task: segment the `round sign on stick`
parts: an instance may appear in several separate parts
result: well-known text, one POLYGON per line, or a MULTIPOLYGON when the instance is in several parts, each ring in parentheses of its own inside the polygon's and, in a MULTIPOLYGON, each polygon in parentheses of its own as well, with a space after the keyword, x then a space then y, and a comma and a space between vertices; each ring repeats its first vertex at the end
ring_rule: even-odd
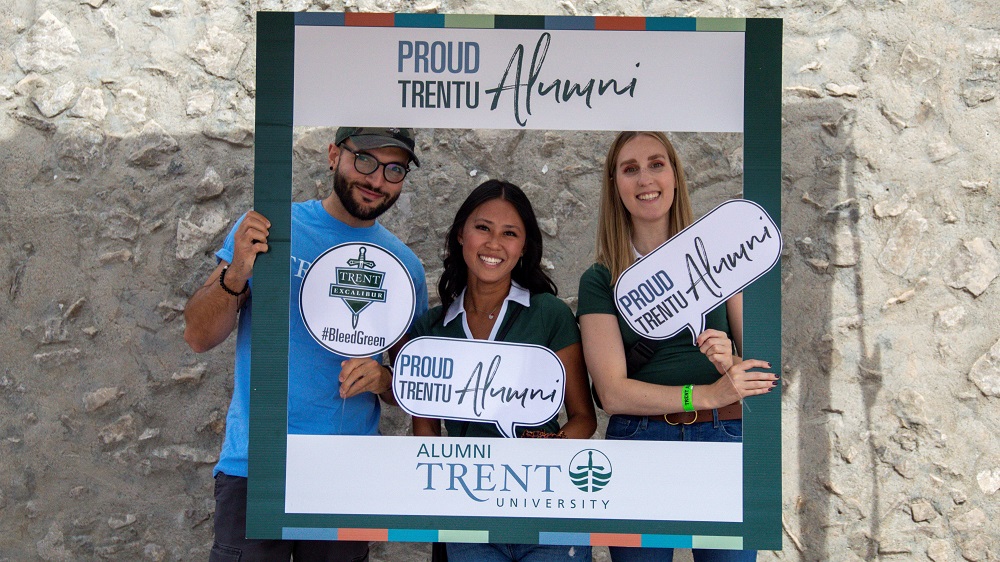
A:
POLYGON ((375 244, 361 243, 346 243, 334 247, 321 254, 310 266, 303 280, 300 295, 300 313, 307 330, 318 343, 332 352, 349 357, 368 357, 386 351, 403 336, 410 325, 415 308, 415 289, 410 275, 400 260, 387 250, 375 244))

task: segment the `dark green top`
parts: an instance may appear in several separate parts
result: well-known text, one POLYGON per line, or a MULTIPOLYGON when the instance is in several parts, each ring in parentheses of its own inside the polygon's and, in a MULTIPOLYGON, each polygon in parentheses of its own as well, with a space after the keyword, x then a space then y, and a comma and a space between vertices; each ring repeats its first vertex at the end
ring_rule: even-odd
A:
MULTIPOLYGON (((680 386, 688 384, 709 384, 721 377, 715 367, 693 342, 690 331, 686 329, 668 340, 653 340, 656 346, 655 351, 649 362, 629 378, 651 383, 670 386, 680 386)), ((611 275, 609 270, 601 264, 595 264, 584 272, 580 280, 577 316, 588 314, 611 314, 617 317, 624 347, 626 351, 642 337, 635 332, 617 310, 614 299, 614 288, 611 284, 611 275)), ((727 318, 724 302, 711 311, 706 318, 706 329, 714 329, 725 332, 732 338, 727 318)))
MULTIPOLYGON (((570 308, 554 295, 545 293, 532 295, 514 284, 504 304, 505 312, 500 322, 495 327, 491 339, 498 333, 509 320, 515 308, 521 308, 520 313, 502 341, 508 342, 540 345, 556 352, 580 341, 579 329, 570 308), (522 303, 531 304, 526 307, 522 303)), ((462 295, 451 305, 448 324, 443 324, 441 305, 431 309, 416 322, 410 334, 414 337, 431 336, 461 339, 474 339, 466 332, 462 295)), ((467 425, 465 437, 503 437, 494 424, 445 420, 445 426, 449 436, 461 436, 463 426, 467 425)), ((516 433, 520 436, 525 430, 542 430, 552 433, 559 431, 559 421, 555 417, 541 426, 527 427, 518 426, 516 433)))

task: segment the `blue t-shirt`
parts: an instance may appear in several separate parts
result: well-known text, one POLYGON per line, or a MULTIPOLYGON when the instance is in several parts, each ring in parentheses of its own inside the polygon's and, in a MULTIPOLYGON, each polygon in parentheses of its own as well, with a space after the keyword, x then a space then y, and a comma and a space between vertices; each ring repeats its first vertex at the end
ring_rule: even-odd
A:
MULTIPOLYGON (((411 250, 379 223, 367 228, 353 228, 332 217, 323 207, 320 200, 292 204, 291 211, 291 249, 289 307, 288 433, 322 435, 377 435, 380 410, 378 395, 366 393, 344 400, 339 395, 340 363, 348 358, 331 352, 316 342, 306 329, 299 311, 299 293, 302 281, 311 263, 329 248, 346 242, 364 242, 381 246, 399 258, 409 273, 414 284, 416 299, 414 319, 419 318, 428 309, 427 290, 423 265, 411 250)), ((219 461, 213 472, 246 477, 248 472, 249 413, 252 299, 247 300, 238 321, 233 395, 227 417, 226 434, 219 461)), ((220 250, 216 252, 217 259, 229 262, 233 259, 234 237, 242 218, 233 227, 220 250)))

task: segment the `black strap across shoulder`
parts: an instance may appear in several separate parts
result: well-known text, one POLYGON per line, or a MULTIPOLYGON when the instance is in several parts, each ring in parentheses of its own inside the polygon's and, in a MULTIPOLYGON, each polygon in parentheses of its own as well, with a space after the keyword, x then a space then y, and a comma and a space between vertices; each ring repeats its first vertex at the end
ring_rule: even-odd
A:
POLYGON ((493 341, 503 341, 516 321, 519 315, 524 307, 518 304, 513 310, 510 315, 508 322, 504 325, 502 327, 493 341))
POLYGON ((643 337, 632 346, 626 353, 626 370, 630 378, 650 361, 658 346, 656 341, 643 337))

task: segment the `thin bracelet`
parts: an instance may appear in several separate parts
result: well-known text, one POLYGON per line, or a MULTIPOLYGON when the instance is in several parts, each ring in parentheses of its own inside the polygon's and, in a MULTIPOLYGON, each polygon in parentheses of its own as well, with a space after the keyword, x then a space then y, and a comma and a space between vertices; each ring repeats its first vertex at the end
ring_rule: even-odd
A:
POLYGON ((225 283, 225 276, 229 266, 225 265, 221 271, 219 279, 219 283, 224 290, 231 295, 238 297, 244 294, 248 291, 249 287, 249 279, 246 283, 244 287, 240 292, 236 292, 228 288, 225 283))
POLYGON ((380 364, 381 367, 386 369, 389 373, 390 377, 390 384, 389 388, 382 392, 377 394, 382 394, 386 392, 393 394, 393 390, 394 370, 393 365, 389 364, 380 364))

